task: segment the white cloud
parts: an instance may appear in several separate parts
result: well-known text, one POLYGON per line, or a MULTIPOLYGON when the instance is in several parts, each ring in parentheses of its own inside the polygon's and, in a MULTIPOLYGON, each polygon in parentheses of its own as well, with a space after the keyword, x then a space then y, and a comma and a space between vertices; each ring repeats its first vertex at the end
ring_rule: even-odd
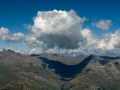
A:
POLYGON ((91 36, 91 30, 86 28, 81 31, 84 38, 91 36))
POLYGON ((26 55, 37 54, 41 54, 43 52, 42 49, 31 48, 31 49, 19 50, 15 51, 18 53, 25 54, 26 55))
POLYGON ((10 42, 17 42, 21 41, 24 37, 24 34, 20 33, 21 32, 17 33, 11 34, 7 28, 1 27, 0 30, 0 37, 3 41, 10 42))
POLYGON ((109 34, 105 34, 104 38, 99 41, 98 40, 98 44, 97 49, 108 50, 113 50, 117 48, 120 48, 120 29, 118 29, 114 34, 110 33, 109 34))
POLYGON ((6 28, 2 27, 0 29, 0 37, 1 37, 8 34, 9 32, 10 31, 6 28))
POLYGON ((110 20, 99 20, 99 21, 95 23, 93 21, 92 26, 94 26, 101 29, 102 30, 108 30, 112 24, 112 21, 110 20))
POLYGON ((68 34, 65 32, 69 32, 69 30, 74 26, 75 26, 80 23, 84 22, 86 19, 87 18, 80 18, 80 17, 76 15, 75 11, 71 10, 69 12, 65 11, 60 11, 62 10, 56 11, 58 10, 55 10, 51 11, 40 11, 38 12, 36 17, 34 17, 34 25, 32 31, 35 33, 39 33, 37 32, 41 30, 42 33, 49 34, 56 34, 60 35, 61 34, 65 34, 63 33, 68 34))
POLYGON ((68 48, 66 49, 72 48, 70 49, 78 48, 79 46, 79 42, 83 40, 84 37, 83 37, 81 33, 82 27, 82 23, 87 19, 84 17, 82 18, 77 15, 74 10, 66 11, 58 10, 54 10, 52 11, 40 11, 36 14, 38 15, 34 17, 34 25, 32 26, 31 33, 32 31, 31 35, 28 35, 26 39, 24 44, 30 46, 40 46, 44 48, 48 48, 47 49, 55 47, 56 45, 60 48, 68 48))

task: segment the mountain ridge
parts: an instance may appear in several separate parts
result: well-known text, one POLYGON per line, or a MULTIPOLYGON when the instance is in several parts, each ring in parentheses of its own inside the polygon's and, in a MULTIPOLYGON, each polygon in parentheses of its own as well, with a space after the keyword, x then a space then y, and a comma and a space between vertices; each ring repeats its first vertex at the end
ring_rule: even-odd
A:
POLYGON ((47 90, 45 89, 54 90, 102 90, 119 90, 120 88, 119 83, 120 85, 120 57, 119 57, 99 56, 92 54, 88 56, 83 56, 83 55, 75 57, 70 57, 66 56, 62 57, 57 55, 47 54, 49 53, 43 53, 39 55, 24 55, 17 53, 14 52, 10 50, 5 50, 1 52, 0 53, 0 89, 7 90, 27 90, 25 89, 34 90, 47 90))

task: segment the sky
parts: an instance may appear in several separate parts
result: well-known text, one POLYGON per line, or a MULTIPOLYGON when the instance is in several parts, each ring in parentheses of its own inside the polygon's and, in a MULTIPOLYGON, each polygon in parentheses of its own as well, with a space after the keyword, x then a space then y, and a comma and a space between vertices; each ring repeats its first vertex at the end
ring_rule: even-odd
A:
POLYGON ((120 1, 118 0, 64 0, 0 0, 0 50, 5 49, 11 49, 17 52, 24 54, 39 54, 42 52, 54 53, 71 55, 80 54, 97 54, 101 55, 106 54, 120 54, 120 20, 120 11, 119 13, 120 5, 120 1))

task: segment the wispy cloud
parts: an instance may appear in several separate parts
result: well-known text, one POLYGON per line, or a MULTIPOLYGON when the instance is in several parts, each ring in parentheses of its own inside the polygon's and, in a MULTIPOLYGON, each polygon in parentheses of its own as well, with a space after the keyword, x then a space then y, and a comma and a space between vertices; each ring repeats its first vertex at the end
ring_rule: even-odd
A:
POLYGON ((94 21, 92 24, 92 26, 96 27, 102 30, 108 30, 112 24, 112 21, 110 20, 99 20, 99 21, 95 23, 94 21))

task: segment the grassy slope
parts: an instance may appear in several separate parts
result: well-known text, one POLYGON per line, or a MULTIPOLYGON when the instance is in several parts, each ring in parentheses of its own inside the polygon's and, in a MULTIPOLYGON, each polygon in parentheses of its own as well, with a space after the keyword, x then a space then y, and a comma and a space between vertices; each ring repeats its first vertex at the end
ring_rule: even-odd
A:
POLYGON ((50 71, 46 69, 48 68, 43 68, 39 66, 35 66, 28 63, 27 65, 25 64, 21 66, 21 65, 14 66, 12 65, 5 66, 1 68, 0 69, 0 89, 10 88, 8 89, 13 90, 23 90, 27 89, 34 90, 55 90, 59 88, 62 83, 59 79, 59 76, 53 75, 55 74, 50 71))

